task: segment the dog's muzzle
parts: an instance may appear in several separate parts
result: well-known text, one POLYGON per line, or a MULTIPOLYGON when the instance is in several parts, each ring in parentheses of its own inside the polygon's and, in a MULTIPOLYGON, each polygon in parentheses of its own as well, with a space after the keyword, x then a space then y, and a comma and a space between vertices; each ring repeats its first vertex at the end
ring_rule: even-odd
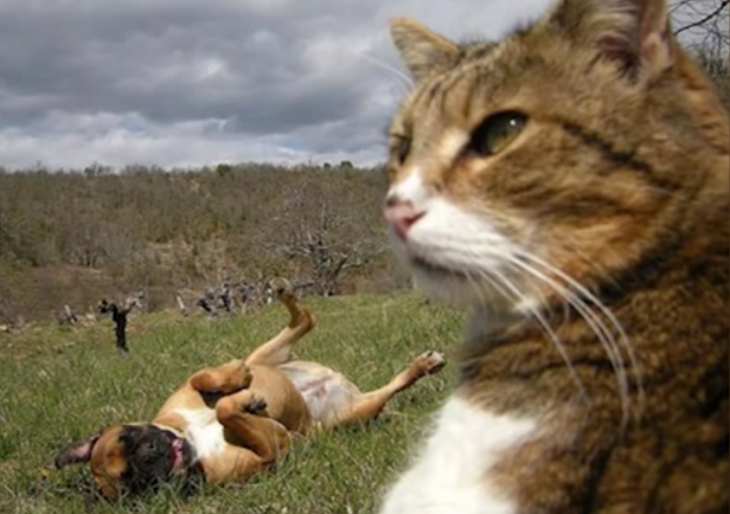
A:
POLYGON ((178 478, 185 478, 193 471, 195 458, 193 449, 188 441, 171 431, 152 425, 128 425, 122 432, 119 437, 124 446, 124 453, 127 464, 126 469, 121 478, 123 486, 128 493, 133 494, 155 489, 162 483, 178 478))

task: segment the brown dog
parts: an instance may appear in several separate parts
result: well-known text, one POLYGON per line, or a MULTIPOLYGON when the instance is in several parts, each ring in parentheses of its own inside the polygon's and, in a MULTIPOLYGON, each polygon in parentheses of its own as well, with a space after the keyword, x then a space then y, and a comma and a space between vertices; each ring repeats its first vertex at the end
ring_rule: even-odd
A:
POLYGON ((424 376, 440 370, 444 364, 443 356, 435 352, 427 352, 416 358, 410 366, 384 386, 371 392, 363 393, 340 373, 315 362, 290 361, 292 346, 315 326, 315 318, 298 304, 287 281, 275 278, 270 285, 290 314, 290 323, 278 335, 258 348, 246 358, 234 360, 215 368, 206 368, 195 373, 166 401, 151 423, 113 425, 87 440, 68 446, 55 459, 57 469, 69 464, 89 461, 93 477, 103 496, 109 499, 150 489, 169 479, 191 480, 201 474, 207 482, 244 481, 269 467, 288 453, 292 434, 304 434, 345 424, 365 421, 378 415, 389 399, 424 376))

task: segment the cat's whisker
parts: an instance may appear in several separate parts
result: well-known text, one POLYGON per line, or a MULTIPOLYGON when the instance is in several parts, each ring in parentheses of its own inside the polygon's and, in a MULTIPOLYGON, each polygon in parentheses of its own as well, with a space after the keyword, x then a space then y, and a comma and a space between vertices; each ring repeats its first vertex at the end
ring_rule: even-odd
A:
MULTIPOLYGON (((502 326, 502 321, 501 316, 504 314, 497 308, 497 304, 494 300, 494 293, 502 295, 505 300, 509 301, 513 300, 508 293, 499 287, 497 283, 484 274, 480 274, 480 278, 484 278, 488 285, 489 290, 485 296, 485 292, 480 281, 475 279, 470 272, 465 272, 466 279, 477 295, 480 301, 479 305, 489 308, 489 314, 488 321, 498 326, 502 326)), ((485 321, 479 319, 478 323, 485 321)))
MULTIPOLYGON (((604 269, 596 263, 596 259, 585 252, 578 246, 570 244, 561 244, 561 250, 577 259, 586 267, 601 275, 604 275, 604 269)), ((605 277, 606 282, 617 285, 616 280, 611 276, 605 277)))
MULTIPOLYGON (((525 275, 520 272, 520 279, 530 286, 530 293, 534 296, 538 296, 537 305, 547 305, 547 299, 541 288, 537 285, 537 279, 530 275, 525 275)), ((553 315, 552 311, 547 311, 548 320, 552 320, 553 315)))
POLYGON ((631 343, 621 324, 611 310, 606 307, 600 299, 587 288, 581 284, 576 280, 561 270, 545 261, 527 252, 521 251, 520 255, 525 258, 542 267, 548 271, 554 273, 573 287, 587 299, 591 301, 603 314, 607 318, 617 331, 619 335, 619 342, 624 345, 635 374, 636 374, 637 388, 639 395, 643 397, 643 389, 641 379, 640 367, 631 343))
POLYGON ((480 299, 480 303, 483 305, 489 305, 490 308, 493 314, 496 310, 493 303, 494 302, 488 302, 477 282, 473 279, 470 272, 465 271, 465 277, 468 283, 472 288, 480 299))
POLYGON ((562 297, 568 304, 573 306, 580 315, 584 318, 598 338, 606 351, 617 379, 618 390, 622 400, 622 423, 624 427, 628 416, 630 401, 624 363, 616 343, 608 329, 605 325, 582 299, 563 286, 536 270, 522 262, 515 260, 513 264, 542 281, 562 297))
MULTIPOLYGON (((594 322, 587 320, 595 332, 595 322, 599 327, 599 331, 606 335, 600 340, 615 348, 615 353, 621 361, 621 388, 628 399, 629 391, 628 380, 622 356, 619 348, 623 347, 627 354, 635 377, 636 382, 639 416, 643 409, 644 399, 644 392, 639 368, 635 353, 629 339, 620 323, 612 312, 592 293, 584 286, 562 271, 528 252, 520 251, 519 255, 537 265, 559 277, 576 290, 582 296, 578 296, 559 284, 554 280, 536 270, 522 261, 516 260, 529 272, 540 275, 547 284, 558 288, 571 295, 573 304, 584 318, 587 312, 594 322), (602 320, 585 304, 581 297, 588 299, 605 316, 618 334, 617 340, 602 320), (584 307, 579 310, 576 301, 584 307)), ((629 419, 628 403, 626 408, 624 424, 629 419)), ((599 332, 595 333, 600 337, 599 332)))
MULTIPOLYGON (((489 250, 470 248, 464 248, 463 252, 470 257, 473 262, 473 266, 477 266, 484 254, 484 252, 489 250)), ((542 292, 539 287, 530 287, 530 293, 539 297, 539 299, 537 303, 541 305, 545 303, 545 296, 542 292)), ((489 282, 490 287, 494 287, 496 284, 489 275, 489 271, 485 272, 481 271, 480 274, 480 278, 482 278, 489 282)), ((530 281, 533 277, 521 275, 521 279, 525 281, 530 281)), ((505 295, 503 289, 498 291, 507 299, 509 299, 509 295, 505 295)), ((523 301, 527 301, 528 297, 527 295, 523 295, 523 301)), ((515 301, 516 305, 520 301, 515 301)), ((525 284, 529 286, 531 284, 525 284)))
POLYGON ((365 53, 358 53, 357 57, 361 58, 379 67, 387 72, 393 77, 397 79, 396 83, 397 83, 402 94, 407 94, 414 86, 413 80, 409 76, 380 59, 365 53))
POLYGON ((491 270, 489 275, 484 274, 485 277, 490 276, 511 292, 520 302, 526 306, 530 313, 537 321, 542 331, 551 341, 565 363, 578 390, 580 398, 584 401, 588 403, 588 397, 587 392, 572 363, 569 355, 564 346, 557 335, 538 308, 536 308, 523 292, 518 289, 505 275, 495 270, 491 270))

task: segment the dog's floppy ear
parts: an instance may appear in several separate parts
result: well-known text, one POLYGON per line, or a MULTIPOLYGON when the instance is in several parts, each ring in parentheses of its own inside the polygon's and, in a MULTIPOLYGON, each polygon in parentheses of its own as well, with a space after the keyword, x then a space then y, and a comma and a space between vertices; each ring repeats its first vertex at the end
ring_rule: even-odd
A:
POLYGON ((95 435, 87 439, 71 444, 59 453, 56 457, 54 462, 56 469, 60 469, 70 464, 74 464, 82 462, 86 462, 90 460, 92 450, 100 435, 95 435))

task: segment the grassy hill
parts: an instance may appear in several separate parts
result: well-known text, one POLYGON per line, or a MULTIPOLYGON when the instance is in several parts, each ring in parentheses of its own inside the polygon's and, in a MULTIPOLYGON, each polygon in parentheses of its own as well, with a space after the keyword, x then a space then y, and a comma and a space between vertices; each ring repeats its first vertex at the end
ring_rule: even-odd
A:
POLYGON ((440 374, 426 378, 396 398, 382 416, 366 428, 343 429, 297 441, 291 455, 273 471, 242 486, 207 486, 203 493, 185 501, 168 490, 142 500, 108 503, 95 500, 88 492, 88 468, 80 466, 57 471, 50 467, 58 449, 115 421, 149 420, 172 390, 194 370, 240 356, 278 332, 288 319, 285 309, 276 303, 250 315, 209 320, 201 316, 183 318, 170 311, 129 317, 130 356, 119 356, 114 347, 111 321, 105 320, 83 327, 69 328, 51 324, 37 326, 21 333, 0 335, 0 513, 45 513, 62 514, 94 512, 175 513, 247 513, 334 514, 375 512, 381 491, 408 462, 408 455, 433 413, 443 401, 454 383, 453 351, 461 333, 461 314, 426 304, 415 294, 396 295, 310 298, 304 302, 319 319, 318 327, 297 345, 295 358, 318 360, 340 370, 365 390, 381 385, 425 349, 442 349, 452 361, 440 374))

